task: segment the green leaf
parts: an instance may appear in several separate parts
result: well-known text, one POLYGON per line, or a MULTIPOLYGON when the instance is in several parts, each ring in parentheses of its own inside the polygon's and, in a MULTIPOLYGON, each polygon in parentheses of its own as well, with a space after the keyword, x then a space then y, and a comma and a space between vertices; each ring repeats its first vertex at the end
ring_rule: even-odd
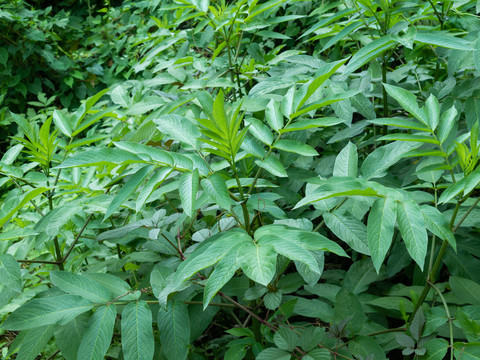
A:
POLYGON ((457 115, 457 111, 455 107, 456 106, 453 106, 443 113, 440 119, 439 124, 437 131, 437 137, 441 144, 443 144, 446 140, 450 134, 455 124, 455 119, 457 115))
POLYGON ((108 305, 106 306, 102 306, 97 309, 91 317, 89 321, 81 342, 78 353, 78 360, 99 360, 104 358, 110 345, 112 339, 114 326, 117 313, 116 309, 114 305, 108 305))
POLYGON ((396 43, 390 36, 385 36, 378 39, 376 39, 364 46, 358 51, 354 55, 350 60, 347 65, 343 71, 343 76, 345 77, 361 67, 384 52, 390 49, 396 45, 396 43))
POLYGON ((286 177, 288 176, 286 171, 282 164, 277 158, 272 155, 270 155, 263 160, 256 159, 255 162, 258 166, 266 170, 273 175, 279 177, 286 177))
POLYGON ((454 350, 454 352, 456 360, 478 360, 480 357, 480 342, 468 343, 460 342, 456 342, 453 344, 454 350))
POLYGON ((305 105, 294 113, 290 115, 290 119, 294 119, 302 115, 321 108, 326 106, 349 98, 359 93, 356 91, 345 91, 345 92, 331 96, 326 97, 320 100, 315 102, 309 103, 305 105))
POLYGON ((428 243, 428 238, 422 213, 417 203, 413 200, 409 200, 404 202, 400 202, 397 207, 397 220, 402 237, 406 245, 408 252, 423 271, 423 267, 426 255, 428 243))
POLYGON ((227 255, 222 258, 216 265, 214 270, 209 277, 206 284, 203 294, 203 309, 205 310, 208 306, 210 302, 213 298, 221 289, 234 275, 236 271, 240 266, 237 262, 238 250, 244 245, 240 244, 229 251, 227 255))
POLYGON ((195 214, 196 206, 196 201, 198 189, 199 181, 199 173, 197 168, 192 172, 185 172, 181 177, 179 181, 179 192, 182 205, 184 211, 189 217, 193 219, 195 214))
POLYGON ((293 131, 303 130, 316 128, 333 126, 344 122, 344 120, 342 119, 331 117, 325 117, 323 118, 319 118, 303 120, 296 121, 292 123, 284 128, 280 130, 280 133, 292 132, 293 131))
POLYGON ((362 356, 363 358, 372 357, 373 354, 373 359, 378 360, 387 360, 385 352, 377 341, 373 337, 363 336, 359 336, 354 339, 348 343, 348 348, 352 353, 357 355, 358 357, 362 356))
POLYGON ((441 239, 448 241, 456 252, 456 241, 454 236, 450 228, 449 223, 438 209, 434 207, 426 205, 422 205, 421 209, 425 223, 427 229, 441 239))
POLYGON ((94 305, 90 302, 76 295, 61 295, 58 296, 34 299, 21 306, 11 314, 2 326, 4 329, 15 330, 22 330, 34 328, 47 325, 56 324, 64 325, 79 315, 91 309, 94 305))
POLYGON ((286 139, 277 140, 273 145, 274 148, 289 152, 295 153, 304 156, 317 156, 318 152, 310 146, 301 142, 294 140, 286 139))
POLYGON ((351 292, 343 288, 337 293, 335 300, 334 306, 335 320, 338 323, 348 319, 347 325, 346 327, 351 331, 351 335, 355 335, 359 333, 362 329, 364 325, 365 321, 365 315, 360 302, 356 296, 351 292))
POLYGON ((178 290, 184 282, 196 273, 206 268, 215 264, 223 258, 235 246, 244 242, 250 242, 251 238, 244 230, 238 229, 234 229, 227 232, 223 232, 213 236, 203 241, 187 259, 181 263, 171 281, 167 285, 160 294, 154 294, 158 297, 160 304, 165 304, 169 294, 178 290))
POLYGON ((474 49, 472 42, 453 36, 447 34, 449 33, 441 33, 437 31, 418 31, 415 37, 415 42, 420 43, 426 44, 430 46, 438 46, 451 49, 460 50, 470 51, 474 49))
POLYGON ((97 103, 99 99, 109 91, 109 88, 107 88, 103 90, 94 95, 83 102, 73 115, 73 116, 76 121, 74 128, 76 130, 79 125, 89 110, 97 103))
POLYGON ((154 356, 154 339, 152 325, 152 314, 150 309, 145 301, 141 300, 142 301, 132 302, 126 305, 121 314, 121 323, 122 349, 125 360, 152 360, 154 356))
POLYGON ((154 119, 154 123, 157 125, 157 129, 164 134, 169 138, 188 144, 197 149, 198 145, 197 139, 202 135, 198 129, 192 122, 181 116, 173 114, 166 114, 154 119))
POLYGON ((273 142, 273 136, 270 130, 260 121, 254 118, 249 118, 244 120, 249 124, 250 124, 249 129, 250 133, 256 138, 262 142, 267 145, 271 145, 273 142))
POLYGON ((292 351, 295 347, 298 341, 299 335, 295 331, 295 330, 289 327, 285 326, 281 326, 274 334, 274 342, 277 347, 283 350, 292 351))
POLYGON ((88 119, 76 125, 75 131, 72 132, 72 137, 73 137, 94 124, 98 121, 105 117, 109 116, 116 117, 116 115, 114 111, 119 107, 117 106, 113 106, 115 107, 110 107, 96 112, 87 118, 88 119))
POLYGON ((10 220, 10 219, 17 211, 21 209, 30 201, 34 199, 39 195, 48 190, 47 188, 43 187, 38 187, 40 188, 35 188, 29 191, 22 197, 21 201, 2 218, 0 218, 0 228, 6 223, 10 220))
POLYGON ((22 286, 20 266, 19 264, 13 256, 9 254, 0 255, 0 278, 2 279, 1 283, 10 289, 21 294, 22 290, 22 286))
POLYGON ((431 94, 428 98, 425 103, 425 108, 429 127, 431 130, 435 130, 438 125, 440 117, 440 105, 436 97, 431 94))
POLYGON ((349 142, 340 152, 336 157, 333 172, 333 176, 348 177, 357 177, 358 169, 358 158, 357 147, 353 143, 349 142))
POLYGON ((55 335, 56 343, 63 357, 68 360, 76 360, 81 341, 86 328, 88 324, 89 314, 84 313, 78 316, 66 324, 58 327, 55 331, 55 335))
POLYGON ((32 229, 26 228, 22 228, 18 229, 15 229, 7 231, 4 232, 0 234, 0 241, 4 241, 16 239, 25 237, 29 236, 38 235, 38 234, 39 233, 32 229))
POLYGON ((29 333, 27 334, 22 342, 19 350, 17 354, 16 359, 21 360, 35 360, 40 353, 45 350, 45 347, 50 339, 53 335, 55 327, 52 325, 42 327, 28 330, 25 330, 29 333))
POLYGON ((189 345, 190 343, 190 324, 187 306, 181 301, 172 301, 167 304, 167 308, 165 309, 160 308, 158 314, 158 326, 160 334, 160 340, 162 347, 162 351, 168 360, 183 360, 187 359, 189 345))
POLYGON ((466 179, 468 179, 464 177, 458 181, 449 185, 448 186, 442 193, 438 201, 441 204, 448 202, 450 200, 461 193, 462 193, 465 187, 466 179))
POLYGON ((119 165, 124 164, 143 162, 140 158, 129 152, 124 150, 113 148, 105 148, 103 149, 93 149, 78 153, 69 158, 55 168, 56 169, 76 167, 87 166, 94 166, 115 164, 119 165))
POLYGON ((395 225, 397 203, 389 198, 379 198, 373 204, 368 217, 367 226, 367 231, 368 243, 373 263, 377 272, 378 273, 392 242, 395 225))
POLYGON ((445 359, 445 354, 446 356, 449 346, 449 344, 447 340, 440 338, 436 338, 428 341, 424 346, 426 348, 426 352, 424 356, 419 357, 419 359, 424 360, 441 360, 445 359))
POLYGON ((402 107, 404 109, 412 115, 418 120, 427 126, 428 126, 429 122, 427 118, 427 114, 424 108, 420 109, 417 103, 416 98, 411 92, 400 87, 395 86, 387 84, 383 84, 388 94, 396 100, 402 107))
POLYGON ((339 238, 350 246, 353 250, 366 255, 370 255, 367 238, 367 228, 363 223, 352 216, 345 214, 337 214, 336 212, 330 213, 327 212, 323 214, 323 218, 327 227, 339 238))
POLYGON ((393 133, 381 137, 377 140, 380 141, 393 141, 391 140, 408 141, 426 143, 439 144, 438 140, 430 136, 426 135, 411 134, 399 133, 393 133))
POLYGON ((378 118, 373 120, 369 120, 369 122, 377 125, 381 125, 383 126, 385 125, 395 127, 410 129, 417 130, 425 132, 429 132, 431 131, 428 127, 423 124, 421 124, 416 121, 409 120, 401 118, 378 118))
POLYGON ((113 199, 106 211, 103 221, 107 219, 120 208, 127 199, 133 194, 149 175, 154 169, 154 166, 148 165, 150 166, 144 166, 137 170, 127 181, 121 188, 113 199))
POLYGON ((65 292, 74 295, 80 296, 96 304, 109 303, 111 296, 110 291, 99 283, 82 275, 63 271, 50 271, 50 278, 53 284, 65 292))
POLYGON ((298 105, 296 110, 300 109, 310 98, 324 82, 334 74, 348 59, 344 59, 326 65, 319 70, 322 74, 316 78, 308 85, 306 93, 300 101, 298 105))
POLYGON ((378 274, 375 270, 370 259, 364 257, 364 259, 354 262, 347 272, 345 276, 344 283, 345 288, 355 294, 359 294, 365 292, 371 284, 377 281, 382 280, 384 274, 378 274))
POLYGON ((209 178, 202 179, 201 184, 203 188, 208 194, 211 199, 223 209, 230 209, 231 203, 230 197, 227 189, 226 182, 221 175, 217 173, 213 173, 209 178))
POLYGON ((240 265, 246 276, 258 283, 267 286, 274 276, 276 268, 276 260, 277 254, 274 248, 271 244, 263 244, 259 239, 258 243, 254 243, 253 241, 245 242, 239 251, 238 264, 240 265))
POLYGON ((60 130, 62 133, 70 138, 72 137, 72 126, 70 123, 70 119, 62 112, 56 109, 55 109, 53 113, 53 120, 55 124, 60 130))
POLYGON ((451 276, 449 280, 449 284, 451 288, 454 295, 463 303, 475 305, 480 305, 480 285, 472 280, 459 277, 455 276, 451 276))
POLYGON ((257 355, 256 360, 289 360, 291 359, 291 355, 290 353, 280 349, 276 348, 268 348, 263 350, 257 355))
POLYGON ((276 101, 271 100, 268 104, 265 110, 265 118, 267 122, 273 130, 279 132, 279 130, 283 128, 284 122, 283 115, 281 111, 279 103, 275 102, 276 101))
POLYGON ((121 297, 122 300, 135 300, 138 298, 133 294, 128 293, 132 290, 130 286, 127 282, 116 276, 106 273, 85 273, 82 275, 100 284, 105 288, 109 290, 113 298, 121 297))
POLYGON ((394 142, 389 144, 379 147, 368 155, 362 164, 361 169, 361 175, 367 179, 386 177, 387 174, 386 170, 393 165, 402 159, 402 155, 420 146, 420 143, 404 142, 394 142))

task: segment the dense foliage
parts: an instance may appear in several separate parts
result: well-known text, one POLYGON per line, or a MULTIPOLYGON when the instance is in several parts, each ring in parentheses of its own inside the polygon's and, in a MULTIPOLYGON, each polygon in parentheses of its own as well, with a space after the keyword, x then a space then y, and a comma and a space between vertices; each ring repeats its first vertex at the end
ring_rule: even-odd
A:
POLYGON ((0 146, 4 150, 0 162, 0 346, 2 359, 146 359, 302 359, 309 360, 410 358, 414 359, 480 359, 480 200, 479 131, 480 109, 480 22, 478 1, 430 1, 420 2, 377 0, 316 1, 256 0, 40 1, 12 0, 0 2, 0 146))

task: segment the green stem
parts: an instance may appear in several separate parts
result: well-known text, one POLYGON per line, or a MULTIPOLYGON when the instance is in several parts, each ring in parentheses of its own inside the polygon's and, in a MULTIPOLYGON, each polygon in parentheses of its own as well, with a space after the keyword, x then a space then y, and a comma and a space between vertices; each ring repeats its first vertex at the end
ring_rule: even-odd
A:
POLYGON ((449 324, 450 345, 450 360, 453 360, 454 356, 453 345, 454 341, 453 340, 453 327, 452 318, 449 311, 447 304, 444 297, 442 293, 433 283, 428 281, 428 285, 434 289, 436 291, 440 298, 443 304, 444 308, 445 309, 449 324))

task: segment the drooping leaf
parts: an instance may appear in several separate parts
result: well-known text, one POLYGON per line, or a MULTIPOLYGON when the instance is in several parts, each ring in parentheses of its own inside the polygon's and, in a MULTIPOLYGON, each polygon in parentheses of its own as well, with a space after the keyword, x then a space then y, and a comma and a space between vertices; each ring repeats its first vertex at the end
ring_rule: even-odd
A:
POLYGON ((437 208, 426 205, 422 205, 421 209, 427 229, 438 237, 443 240, 447 240, 454 250, 456 250, 456 241, 454 236, 451 230, 448 222, 443 215, 437 208))
POLYGON ((0 255, 0 272, 1 284, 18 293, 22 293, 22 286, 20 265, 12 255, 8 254, 0 255))
POLYGON ((203 188, 208 194, 212 200, 222 208, 225 209, 230 209, 231 202, 226 183, 225 179, 223 179, 221 175, 217 173, 213 173, 209 178, 202 179, 201 183, 203 188))
POLYGON ((244 243, 239 251, 238 263, 241 267, 247 277, 265 286, 267 286, 274 276, 276 268, 276 262, 277 254, 274 248, 271 244, 264 244, 260 242, 256 243, 252 241, 244 243))
POLYGON ((43 187, 38 187, 40 188, 35 188, 29 191, 24 195, 22 197, 20 202, 15 206, 2 218, 0 218, 0 228, 7 223, 10 219, 17 211, 21 209, 30 201, 34 199, 41 194, 46 191, 47 191, 47 188, 43 187))
POLYGON ((36 359, 39 354, 44 350, 46 345, 50 339, 53 335, 55 327, 53 325, 50 325, 28 330, 24 330, 28 332, 21 344, 20 348, 17 354, 16 359, 23 360, 32 360, 36 359))
POLYGON ((90 301, 86 300, 79 296, 73 295, 61 295, 59 296, 33 299, 20 307, 11 314, 1 327, 12 330, 22 330, 34 328, 47 325, 56 324, 64 325, 79 315, 91 309, 93 305, 90 301))
POLYGON ((191 218, 193 219, 196 208, 196 201, 198 189, 199 181, 199 173, 197 169, 192 172, 186 172, 181 176, 179 184, 179 192, 184 212, 191 218))
POLYGON ((267 156, 264 160, 255 160, 255 163, 260 167, 266 170, 273 175, 279 177, 286 177, 288 176, 286 171, 284 167, 280 161, 275 157, 272 155, 267 156))
POLYGON ((322 215, 328 228, 339 238, 345 242, 354 250, 363 254, 370 255, 370 251, 368 246, 367 233, 367 228, 363 223, 352 216, 345 214, 329 213, 327 212, 322 215))
POLYGON ((154 339, 152 325, 152 314, 150 309, 145 301, 136 301, 126 305, 122 312, 122 320, 121 322, 122 348, 125 360, 149 360, 153 359, 154 353, 154 339))
POLYGON ((285 139, 281 139, 273 144, 273 147, 284 151, 289 152, 295 153, 304 156, 317 156, 318 152, 315 149, 308 145, 295 140, 285 139))
POLYGON ((368 217, 367 226, 367 233, 368 243, 373 263, 377 272, 378 273, 392 242, 396 218, 396 211, 397 203, 389 198, 379 198, 373 204, 368 217))
POLYGON ((109 290, 99 283, 85 276, 64 271, 50 271, 50 278, 53 284, 57 286, 62 290, 72 295, 78 295, 96 304, 108 303, 110 301, 111 295, 109 290))
POLYGON ((427 251, 428 239, 425 224, 421 210, 417 203, 413 200, 409 200, 404 202, 400 202, 397 207, 397 220, 401 234, 410 255, 420 267, 422 270, 424 263, 427 251))
POLYGON ((333 176, 356 177, 358 172, 358 160, 357 147, 353 143, 349 142, 340 152, 337 156, 335 162, 333 172, 333 176))
POLYGON ((162 351, 168 360, 183 360, 187 359, 189 345, 190 343, 190 324, 187 306, 181 301, 173 301, 168 303, 166 309, 160 308, 158 315, 158 326, 160 334, 160 340, 162 347, 162 351))
POLYGON ((99 360, 104 358, 112 339, 114 326, 117 312, 114 304, 99 307, 91 317, 89 321, 81 342, 78 352, 78 360, 99 360))

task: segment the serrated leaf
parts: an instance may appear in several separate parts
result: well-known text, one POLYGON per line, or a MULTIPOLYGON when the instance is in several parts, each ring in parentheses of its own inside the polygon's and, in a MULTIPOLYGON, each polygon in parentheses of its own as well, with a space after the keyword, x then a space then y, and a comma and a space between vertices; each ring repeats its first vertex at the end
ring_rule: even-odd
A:
POLYGON ((117 313, 116 309, 114 305, 100 306, 91 317, 89 321, 81 342, 78 353, 78 360, 99 360, 104 358, 107 351, 110 346, 113 334, 113 330, 117 313))
POLYGON ((396 211, 397 203, 389 198, 379 198, 373 204, 368 217, 367 226, 367 233, 368 243, 373 263, 377 272, 378 273, 392 242, 396 218, 396 211))
POLYGON ((397 207, 397 220, 402 237, 406 245, 407 250, 410 255, 415 261, 421 269, 423 269, 428 243, 428 238, 422 213, 417 203, 413 200, 409 200, 404 202, 400 202, 397 207))
POLYGON ((449 185, 442 193, 438 201, 441 204, 448 202, 450 200, 461 193, 462 193, 465 187, 466 179, 468 179, 464 177, 458 181, 449 185))
POLYGON ((191 218, 193 218, 195 213, 196 207, 196 201, 198 189, 199 181, 199 173, 197 169, 192 172, 186 172, 180 177, 179 184, 179 192, 182 205, 184 212, 191 218))
POLYGON ((315 149, 308 145, 295 140, 285 139, 281 139, 273 144, 274 148, 288 152, 296 153, 296 154, 304 156, 317 156, 318 152, 315 149))
POLYGON ((435 130, 438 125, 440 117, 440 106, 438 101, 436 97, 431 94, 428 98, 425 103, 425 108, 429 127, 431 130, 435 130))
POLYGON ((12 330, 23 330, 53 324, 60 324, 62 325, 67 323, 77 316, 91 309, 93 305, 91 302, 75 295, 62 295, 53 297, 41 298, 32 300, 23 305, 13 312, 3 324, 2 328, 12 330))
POLYGON ((111 295, 109 290, 95 281, 79 274, 76 274, 65 271, 50 271, 50 278, 53 284, 55 285, 65 292, 74 295, 80 296, 96 304, 107 303, 110 301, 111 295))
POLYGON ((158 326, 160 334, 160 340, 162 347, 162 351, 168 360, 183 360, 187 359, 188 350, 190 342, 190 323, 187 306, 181 301, 173 301, 168 303, 166 309, 159 308, 158 319, 158 326))
POLYGON ((243 244, 239 252, 237 262, 240 265, 246 276, 258 283, 267 286, 275 274, 277 253, 271 244, 264 244, 260 242, 254 243, 252 240, 243 244))
POLYGON ((295 347, 298 341, 298 334, 294 331, 295 330, 285 326, 281 326, 274 334, 274 342, 277 347, 283 350, 292 351, 295 347))
POLYGON ((153 359, 154 353, 154 339, 152 325, 152 313, 146 302, 142 300, 141 301, 132 302, 126 305, 121 314, 122 318, 121 323, 122 349, 125 360, 149 360, 153 359))
POLYGON ((280 306, 282 299, 282 293, 281 291, 277 291, 275 292, 269 292, 264 296, 263 300, 266 308, 271 310, 275 310, 280 306))

